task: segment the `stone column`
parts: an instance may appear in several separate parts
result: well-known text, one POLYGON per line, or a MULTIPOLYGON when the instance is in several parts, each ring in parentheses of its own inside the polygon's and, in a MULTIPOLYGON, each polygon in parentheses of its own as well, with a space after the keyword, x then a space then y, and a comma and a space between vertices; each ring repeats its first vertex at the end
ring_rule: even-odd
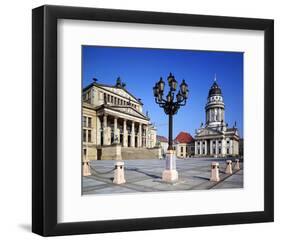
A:
POLYGON ((138 139, 138 147, 141 147, 142 145, 142 125, 140 122, 139 124, 138 139))
POLYGON ((224 139, 222 139, 221 144, 221 148, 222 156, 225 156, 226 154, 226 140, 224 139))
POLYGON ((202 141, 200 139, 200 155, 202 155, 202 141))
POLYGON ((207 151, 207 144, 208 140, 205 140, 205 154, 206 156, 208 152, 207 151))
POLYGON ((145 146, 147 149, 149 147, 149 143, 148 134, 148 125, 146 125, 145 130, 146 133, 145 136, 146 141, 145 146))
POLYGON ((100 117, 97 116, 97 125, 96 129, 97 137, 97 145, 101 145, 101 124, 100 117))
POLYGON ((216 146, 215 150, 215 154, 218 155, 218 140, 216 140, 215 143, 215 148, 216 146))
POLYGON ((103 121, 103 141, 104 145, 110 145, 111 142, 110 131, 109 127, 107 127, 107 114, 104 114, 103 121))
POLYGON ((195 155, 198 155, 197 150, 198 149, 197 144, 197 139, 195 142, 195 155))
POLYGON ((135 124, 132 120, 131 134, 131 147, 135 147, 135 124))
POLYGON ((210 140, 210 155, 213 155, 213 140, 210 140))
POLYGON ((230 150, 230 155, 234 154, 233 153, 233 141, 234 140, 230 139, 229 148, 230 146, 229 152, 230 150))
POLYGON ((117 127, 118 122, 117 124, 118 118, 116 117, 114 117, 114 133, 113 131, 114 135, 114 142, 119 143, 120 137, 119 138, 118 125, 117 127), (115 141, 115 140, 117 136, 117 141, 115 141))
POLYGON ((125 118, 123 121, 123 147, 127 147, 128 145, 128 139, 127 124, 125 118))

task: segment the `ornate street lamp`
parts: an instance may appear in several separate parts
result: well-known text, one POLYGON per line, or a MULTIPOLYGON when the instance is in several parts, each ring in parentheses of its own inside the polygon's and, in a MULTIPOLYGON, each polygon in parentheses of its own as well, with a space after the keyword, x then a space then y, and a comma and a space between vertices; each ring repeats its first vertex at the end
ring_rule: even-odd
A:
POLYGON ((176 170, 176 161, 175 152, 173 148, 173 117, 178 111, 180 107, 185 105, 188 97, 188 88, 185 81, 183 79, 177 94, 175 98, 175 91, 176 93, 178 83, 171 72, 167 78, 170 89, 167 95, 165 100, 164 97, 164 93, 165 83, 162 79, 162 76, 153 88, 154 98, 155 96, 155 101, 160 107, 164 109, 164 111, 169 117, 169 133, 168 148, 166 158, 166 168, 163 173, 162 180, 169 182, 173 182, 178 180, 178 174, 176 170))

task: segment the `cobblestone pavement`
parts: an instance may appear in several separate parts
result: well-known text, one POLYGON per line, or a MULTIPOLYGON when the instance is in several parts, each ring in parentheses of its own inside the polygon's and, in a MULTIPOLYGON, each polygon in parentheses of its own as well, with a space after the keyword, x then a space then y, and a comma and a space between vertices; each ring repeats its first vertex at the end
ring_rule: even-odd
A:
MULTIPOLYGON (((233 170, 233 174, 229 175, 224 172, 226 165, 225 159, 211 158, 207 159, 193 158, 188 159, 181 159, 177 160, 177 170, 179 174, 179 181, 173 184, 165 183, 160 179, 165 166, 165 160, 125 160, 125 176, 126 182, 125 184, 117 185, 112 183, 114 174, 113 170, 115 161, 104 161, 106 160, 93 161, 90 163, 92 168, 92 176, 82 177, 82 183, 83 195, 92 194, 100 194, 148 192, 172 191, 183 190, 223 189, 238 188, 243 188, 243 163, 240 163, 240 171, 233 170), (220 182, 210 182, 209 180, 211 172, 211 161, 217 161, 220 165, 220 182)), ((232 165, 234 169, 234 161, 232 165)))

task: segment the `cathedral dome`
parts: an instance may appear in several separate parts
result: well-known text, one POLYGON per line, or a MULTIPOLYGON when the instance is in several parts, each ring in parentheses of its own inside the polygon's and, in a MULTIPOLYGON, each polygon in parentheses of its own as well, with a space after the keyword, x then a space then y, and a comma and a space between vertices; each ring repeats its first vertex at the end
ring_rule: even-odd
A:
POLYGON ((212 96, 218 95, 222 95, 222 94, 221 90, 216 81, 215 80, 209 91, 209 97, 212 96))

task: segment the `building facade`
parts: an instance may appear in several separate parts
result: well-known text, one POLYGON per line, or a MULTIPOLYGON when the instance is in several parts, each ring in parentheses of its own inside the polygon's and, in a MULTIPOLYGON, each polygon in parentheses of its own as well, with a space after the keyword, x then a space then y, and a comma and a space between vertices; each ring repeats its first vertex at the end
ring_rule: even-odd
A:
POLYGON ((192 136, 189 133, 185 132, 180 132, 176 137, 174 141, 174 148, 176 151, 176 156, 179 158, 187 158, 193 156, 194 156, 194 140, 192 136))
POLYGON ((195 142, 195 156, 199 157, 206 156, 220 157, 233 156, 239 156, 239 134, 235 124, 232 128, 228 128, 228 125, 225 121, 225 106, 221 89, 218 85, 215 78, 215 80, 209 91, 207 102, 205 108, 205 126, 201 122, 201 127, 197 129, 196 134, 194 138, 195 142))
POLYGON ((156 147, 156 138, 157 130, 151 123, 148 115, 143 114, 143 103, 126 89, 126 85, 118 78, 115 85, 109 85, 98 83, 95 81, 91 84, 83 89, 82 100, 83 105, 82 109, 83 115, 82 125, 83 155, 91 160, 101 159, 106 151, 105 147, 118 144, 124 149, 129 148, 133 149, 142 148, 150 149, 156 147))
POLYGON ((168 139, 164 136, 157 135, 157 145, 160 146, 161 150, 161 158, 164 158, 167 152, 168 146, 168 139))

